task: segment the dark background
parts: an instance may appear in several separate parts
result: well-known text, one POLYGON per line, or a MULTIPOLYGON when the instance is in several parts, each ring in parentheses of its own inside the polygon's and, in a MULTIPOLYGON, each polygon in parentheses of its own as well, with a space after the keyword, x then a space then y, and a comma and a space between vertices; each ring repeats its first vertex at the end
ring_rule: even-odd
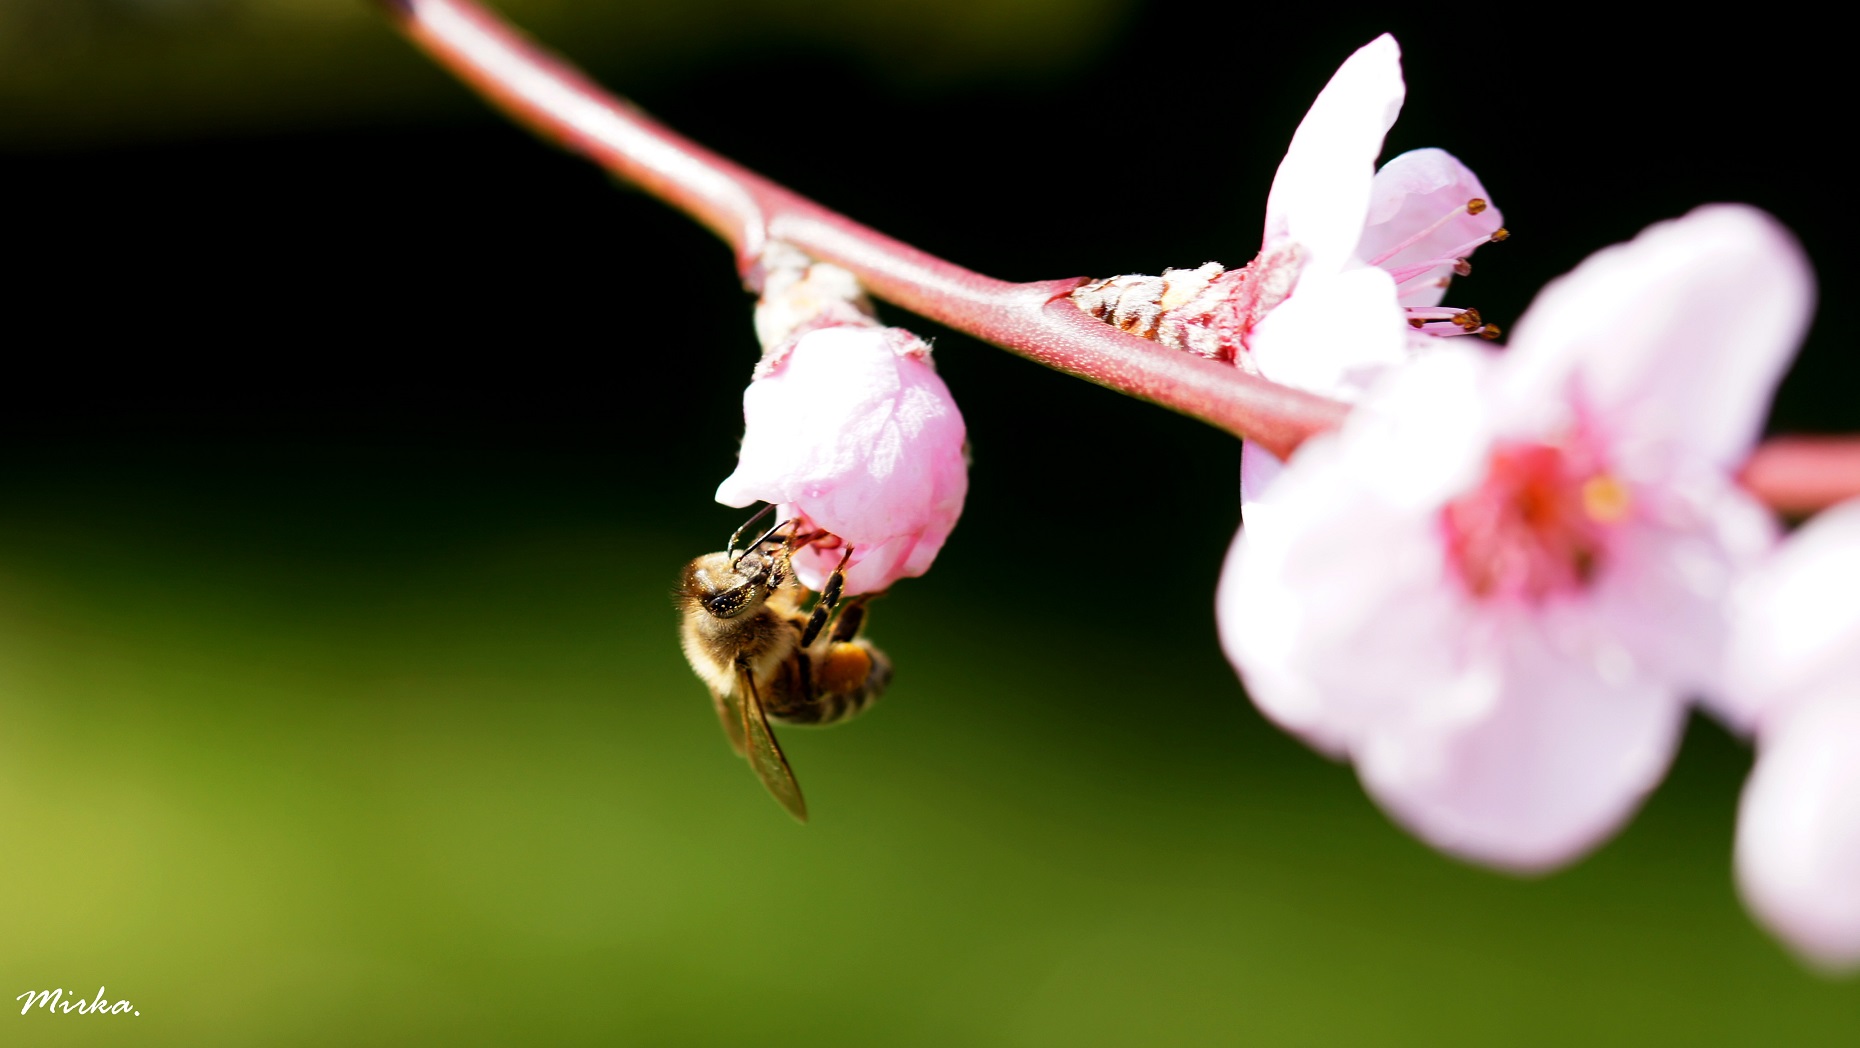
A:
MULTIPOLYGON (((1527 883, 1456 866, 1391 829, 1341 769, 1281 736, 1247 706, 1213 639, 1211 590, 1237 520, 1237 445, 1219 433, 890 311, 927 336, 968 421, 975 457, 968 511, 933 574, 898 587, 873 616, 901 684, 871 721, 789 745, 818 817, 805 832, 788 826, 716 739, 699 685, 682 674, 664 594, 683 559, 720 544, 740 515, 709 501, 740 436, 740 391, 757 352, 727 249, 674 213, 503 122, 366 18, 327 32, 199 43, 243 9, 226 2, 169 23, 136 6, 93 0, 92 46, 58 36, 59 74, 0 81, 9 360, 0 423, 1 714, 0 801, 22 810, 0 883, 33 906, 0 920, 7 985, 99 986, 152 1002, 134 1035, 192 1042, 549 1038, 662 1043, 1134 1043, 1641 1040, 1847 1042, 1860 1024, 1860 986, 1807 975, 1740 915, 1727 867, 1735 797, 1749 754, 1710 722, 1695 723, 1673 778, 1621 839, 1573 871, 1527 883)), ((953 7, 943 36, 933 6, 693 9, 694 15, 565 0, 532 8, 539 34, 679 130, 831 207, 976 270, 1012 280, 1149 271, 1252 256, 1273 170, 1304 108, 1347 53, 1386 29, 1401 40, 1410 94, 1384 154, 1440 145, 1477 170, 1515 235, 1482 253, 1454 298, 1508 327, 1540 286, 1598 248, 1706 201, 1748 201, 1797 230, 1821 279, 1821 312, 1774 411, 1778 431, 1852 431, 1856 362, 1835 321, 1853 280, 1850 173, 1832 159, 1852 124, 1846 45, 1783 7, 1730 24, 1644 22, 1565 9, 1204 8, 1180 3, 953 7)))

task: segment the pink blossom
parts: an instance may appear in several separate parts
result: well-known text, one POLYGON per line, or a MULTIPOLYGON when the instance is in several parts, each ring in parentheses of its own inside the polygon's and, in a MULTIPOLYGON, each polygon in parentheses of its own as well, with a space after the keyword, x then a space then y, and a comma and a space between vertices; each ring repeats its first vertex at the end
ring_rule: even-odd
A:
MULTIPOLYGON (((1477 247, 1502 234, 1502 217, 1475 175, 1452 155, 1434 148, 1401 153, 1376 172, 1374 164, 1405 97, 1398 44, 1386 33, 1350 56, 1321 92, 1293 137, 1270 190, 1261 253, 1244 272, 1228 325, 1239 332, 1240 363, 1272 380, 1345 400, 1355 400, 1382 369, 1404 361, 1431 336, 1462 335, 1486 330, 1476 311, 1441 305, 1452 276, 1477 247)), ((1246 503, 1278 472, 1279 461, 1249 442, 1243 458, 1243 490, 1246 503)))
POLYGON ((1860 504, 1857 500, 1822 514, 1789 539, 1769 563, 1740 587, 1721 706, 1737 723, 1756 730, 1759 756, 1742 798, 1735 855, 1739 886, 1748 905, 1763 923, 1815 964, 1831 968, 1860 967, 1860 598, 1860 504))
POLYGON ((848 546, 853 549, 845 593, 882 591, 898 579, 926 572, 960 516, 967 486, 964 421, 946 386, 933 370, 929 345, 903 329, 845 324, 808 330, 768 355, 744 395, 745 433, 736 470, 717 488, 716 500, 732 507, 776 502, 781 520, 800 518, 800 533, 823 531, 831 536, 807 545, 794 559, 800 579, 811 588, 820 589, 848 546))
POLYGON ((1617 828, 1665 771, 1682 723, 1685 696, 1716 680, 1726 628, 1723 598, 1735 576, 1773 542, 1769 516, 1727 476, 1755 439, 1768 399, 1811 314, 1812 278, 1795 240, 1766 214, 1723 204, 1701 209, 1597 254, 1540 293, 1502 357, 1478 348, 1442 348, 1384 376, 1339 432, 1308 441, 1265 495, 1231 549, 1216 601, 1224 647, 1264 712, 1323 750, 1352 759, 1366 788, 1399 821, 1444 851, 1518 871, 1550 868, 1582 854, 1617 828))

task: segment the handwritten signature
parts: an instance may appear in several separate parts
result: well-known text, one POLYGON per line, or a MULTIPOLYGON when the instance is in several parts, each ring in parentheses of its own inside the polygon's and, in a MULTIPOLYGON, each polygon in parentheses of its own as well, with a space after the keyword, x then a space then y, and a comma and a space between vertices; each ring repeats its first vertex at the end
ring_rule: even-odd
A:
POLYGON ((111 1002, 104 998, 105 988, 100 986, 94 999, 87 1001, 73 994, 70 999, 64 999, 65 991, 61 989, 29 991, 16 996, 15 1000, 24 1002, 20 1014, 25 1015, 36 1006, 54 1014, 131 1014, 139 1016, 140 1012, 126 999, 111 1002))

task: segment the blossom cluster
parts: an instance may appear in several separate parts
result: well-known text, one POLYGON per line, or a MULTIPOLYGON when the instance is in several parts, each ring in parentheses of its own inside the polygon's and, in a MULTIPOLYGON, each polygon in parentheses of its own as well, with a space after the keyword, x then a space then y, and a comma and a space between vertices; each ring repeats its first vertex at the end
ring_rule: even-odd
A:
POLYGON ((1739 205, 1709 205, 1598 253, 1541 292, 1502 349, 1434 337, 1487 326, 1438 305, 1442 259, 1465 255, 1500 227, 1478 180, 1445 153, 1408 153, 1372 173, 1373 160, 1402 100, 1398 51, 1384 36, 1346 61, 1302 123, 1273 186, 1261 259, 1303 259, 1282 300, 1252 325, 1243 355, 1266 377, 1355 402, 1341 430, 1310 440, 1286 464, 1249 445, 1242 462, 1243 525, 1227 558, 1215 601, 1223 645, 1261 711, 1320 750, 1351 761, 1366 789, 1399 823, 1443 851, 1493 867, 1535 873, 1571 862, 1609 837, 1666 772, 1692 702, 1756 737, 1759 758, 1742 806, 1735 868, 1752 911, 1811 961, 1832 967, 1860 964, 1860 639, 1860 505, 1834 511, 1779 546, 1777 521, 1733 481, 1813 312, 1813 274, 1796 240, 1767 214, 1739 205))
MULTIPOLYGON (((1742 803, 1735 867, 1752 912, 1814 963, 1860 965, 1860 581, 1860 504, 1834 510, 1785 540, 1778 522, 1733 480, 1813 312, 1813 274, 1796 240, 1770 216, 1743 205, 1709 205, 1600 252, 1543 290, 1507 339, 1475 309, 1442 304, 1478 247, 1508 237, 1499 209, 1473 172, 1444 150, 1421 149, 1375 164, 1406 95, 1397 43, 1385 35, 1349 56, 1299 125, 1270 190, 1260 251, 1250 263, 1098 280, 1073 293, 1079 308, 1135 334, 1355 406, 1341 429, 1309 439, 1286 463, 1248 442, 1240 464, 1243 520, 1220 577, 1215 606, 1223 647, 1262 712, 1324 753, 1352 762, 1367 792, 1398 822, 1440 850, 1493 868, 1540 873, 1580 858, 1620 827, 1663 776, 1695 704, 1755 739, 1759 758, 1742 803)), ((803 581, 816 589, 850 546, 847 592, 873 592, 928 569, 959 515, 967 482, 962 420, 921 339, 874 321, 852 274, 780 252, 769 253, 757 323, 765 354, 744 399, 747 428, 738 467, 716 493, 729 506, 769 501, 810 540, 795 560, 803 581)))

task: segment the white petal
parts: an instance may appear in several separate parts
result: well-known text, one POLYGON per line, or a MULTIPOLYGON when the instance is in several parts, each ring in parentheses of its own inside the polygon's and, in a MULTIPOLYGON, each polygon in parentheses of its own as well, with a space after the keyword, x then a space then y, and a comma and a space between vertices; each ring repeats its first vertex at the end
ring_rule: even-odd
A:
MULTIPOLYGON (((1242 451, 1240 491, 1243 523, 1252 527, 1255 508, 1272 482, 1284 469, 1284 463, 1271 453, 1253 441, 1243 443, 1242 451)), ((1270 512, 1263 507, 1258 508, 1262 514, 1270 512)))
POLYGON ((1723 691, 1724 704, 1734 723, 1747 727, 1837 680, 1860 681, 1860 500, 1853 500, 1820 514, 1789 538, 1761 570, 1754 573, 1741 585, 1734 603, 1733 630, 1723 691))
POLYGON ((1740 888, 1748 907, 1767 926, 1813 963, 1831 968, 1860 967, 1860 680, 1848 677, 1844 693, 1805 705, 1765 729, 1759 759, 1742 797, 1735 854, 1740 888))
POLYGON ((1382 369, 1406 360, 1405 320, 1397 303, 1393 281, 1384 270, 1360 268, 1333 275, 1306 269, 1291 297, 1273 309, 1254 329, 1249 344, 1254 362, 1264 378, 1339 399, 1357 400, 1382 369))
POLYGON ((1640 674, 1667 682, 1694 695, 1721 691, 1725 652, 1731 635, 1730 598, 1740 580, 1766 556, 1775 544, 1775 526, 1767 511, 1751 497, 1722 478, 1708 478, 1691 487, 1641 488, 1631 493, 1630 517, 1611 531, 1588 599, 1601 627, 1640 674))
POLYGON ((1385 134, 1398 115, 1405 95, 1398 44, 1386 33, 1351 55, 1332 77, 1303 119, 1278 169, 1268 198, 1264 246, 1289 238, 1308 249, 1308 266, 1335 271, 1343 265, 1361 236, 1375 165, 1385 134))
POLYGON ((1224 648, 1262 712, 1333 755, 1388 716, 1386 683, 1408 660, 1421 657, 1461 631, 1459 602, 1438 599, 1446 575, 1436 516, 1445 497, 1464 484, 1481 457, 1483 444, 1473 380, 1486 362, 1476 354, 1443 354, 1392 373, 1337 433, 1308 440, 1269 488, 1247 502, 1245 526, 1231 548, 1217 594, 1217 618, 1224 648))
POLYGON ((1335 435, 1308 440, 1267 494, 1248 508, 1249 517, 1229 552, 1215 600, 1222 644, 1261 711, 1321 750, 1338 755, 1374 714, 1360 709, 1357 694, 1342 695, 1328 685, 1324 674, 1337 653, 1379 636, 1378 619, 1386 608, 1406 602, 1419 579, 1422 587, 1432 580, 1429 567, 1398 571, 1405 551, 1425 560, 1433 547, 1426 528, 1347 482, 1338 482, 1340 450, 1335 435))
POLYGON ((1739 205, 1711 205, 1649 228, 1633 241, 1602 250, 1544 289, 1518 324, 1511 351, 1515 401, 1525 404, 1573 395, 1598 418, 1624 459, 1654 473, 1669 467, 1674 455, 1698 456, 1727 469, 1740 460, 1758 434, 1774 388, 1799 343, 1813 310, 1813 277, 1801 249, 1789 232, 1762 211, 1739 205))
POLYGON ((1394 689, 1417 711, 1428 710, 1421 700, 1431 695, 1457 694, 1453 709, 1472 716, 1416 716, 1404 724, 1389 723, 1354 749, 1362 782, 1393 817, 1434 846, 1475 862, 1522 872, 1546 870, 1578 858, 1612 834, 1637 807, 1668 766, 1683 724, 1684 706, 1671 686, 1638 678, 1616 679, 1615 669, 1581 649, 1563 650, 1553 637, 1559 630, 1544 615, 1520 609, 1520 617, 1473 639, 1460 659, 1386 667, 1394 689))
POLYGON ((1495 357, 1476 341, 1456 340, 1380 373, 1345 425, 1351 484, 1409 513, 1432 516, 1446 501, 1469 488, 1484 473, 1494 421, 1486 405, 1495 357))

